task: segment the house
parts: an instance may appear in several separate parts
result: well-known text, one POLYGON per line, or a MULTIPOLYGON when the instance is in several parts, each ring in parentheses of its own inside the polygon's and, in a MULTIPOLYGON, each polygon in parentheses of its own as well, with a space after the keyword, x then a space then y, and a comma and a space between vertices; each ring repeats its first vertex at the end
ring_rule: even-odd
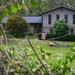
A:
MULTIPOLYGON (((30 31, 31 32, 33 32, 35 34, 41 32, 42 26, 42 16, 36 16, 38 17, 34 16, 30 17, 26 16, 24 17, 23 17, 29 25, 30 31)), ((5 17, 2 19, 2 22, 4 25, 7 21, 9 17, 5 17)))
MULTIPOLYGON (((65 19, 68 24, 70 28, 70 32, 75 34, 75 9, 70 7, 64 6, 61 5, 61 6, 56 7, 47 11, 43 12, 40 13, 40 16, 37 16, 33 17, 35 16, 31 17, 23 17, 27 22, 28 23, 30 24, 30 30, 35 33, 40 32, 47 32, 45 33, 49 32, 47 33, 53 33, 54 32, 53 27, 54 27, 54 23, 56 20, 60 20, 65 19)), ((6 23, 7 21, 7 17, 5 20, 5 17, 2 21, 2 23, 6 23)))
POLYGON ((42 20, 43 18, 42 23, 43 32, 48 32, 53 33, 54 22, 57 20, 60 20, 65 19, 68 24, 70 28, 70 32, 75 34, 75 9, 73 8, 72 8, 65 6, 58 6, 60 7, 56 7, 50 10, 40 13, 42 16, 42 20))

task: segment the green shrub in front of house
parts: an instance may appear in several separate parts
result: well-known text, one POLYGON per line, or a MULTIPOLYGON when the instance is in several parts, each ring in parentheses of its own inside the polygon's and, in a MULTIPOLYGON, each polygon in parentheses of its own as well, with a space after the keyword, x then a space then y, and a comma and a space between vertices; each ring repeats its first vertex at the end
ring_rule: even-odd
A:
POLYGON ((28 28, 28 25, 26 21, 19 15, 14 15, 10 17, 9 18, 6 24, 5 25, 5 29, 8 33, 9 34, 15 37, 24 37, 26 32, 27 32, 28 28))
POLYGON ((55 38, 57 36, 54 34, 47 33, 46 35, 46 39, 53 38, 55 38))
POLYGON ((68 41, 75 41, 75 34, 71 34, 67 36, 62 38, 56 40, 68 41))
POLYGON ((29 32, 28 35, 29 36, 33 36, 33 32, 29 32))
MULTIPOLYGON (((47 39, 52 40, 52 38, 55 38, 55 40, 64 41, 75 41, 75 35, 73 34, 68 35, 64 37, 56 39, 58 37, 62 37, 54 34, 47 33, 46 36, 46 40, 49 40, 47 39)), ((41 39, 42 33, 38 33, 38 38, 41 39)))
MULTIPOLYGON (((55 34, 46 33, 46 39, 49 39, 57 37, 55 34)), ((41 39, 42 33, 38 33, 38 39, 41 39)))
POLYGON ((65 20, 57 20, 56 22, 55 20, 54 27, 54 31, 56 35, 64 35, 69 33, 69 26, 66 22, 65 20))
MULTIPOLYGON (((46 39, 55 38, 57 36, 54 34, 47 33, 46 35, 46 39)), ((38 33, 38 39, 41 39, 42 33, 38 33)))
POLYGON ((41 39, 42 33, 38 33, 38 39, 41 39))

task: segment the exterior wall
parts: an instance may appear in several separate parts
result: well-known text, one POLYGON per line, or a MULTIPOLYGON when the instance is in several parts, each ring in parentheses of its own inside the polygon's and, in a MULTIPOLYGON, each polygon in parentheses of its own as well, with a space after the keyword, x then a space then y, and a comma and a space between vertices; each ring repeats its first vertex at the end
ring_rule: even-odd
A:
POLYGON ((56 22, 56 15, 59 15, 60 19, 60 20, 64 19, 65 14, 69 15, 68 16, 68 25, 71 27, 75 27, 75 24, 73 24, 73 14, 75 14, 75 12, 67 9, 63 8, 63 11, 60 7, 59 9, 51 11, 51 12, 46 13, 42 15, 43 17, 43 27, 53 27, 54 25, 55 20, 56 22), (51 15, 51 24, 48 24, 48 15, 51 15))
POLYGON ((43 32, 50 33, 50 29, 53 29, 53 27, 43 27, 43 32))
MULTIPOLYGON (((53 29, 53 27, 43 27, 43 32, 50 33, 50 29, 53 29)), ((71 29, 73 29, 74 30, 73 34, 75 34, 75 28, 75 27, 70 27, 69 33, 70 32, 71 34, 71 29)), ((53 32, 54 34, 54 31, 53 32)))
POLYGON ((71 27, 70 29, 70 33, 72 28, 74 31, 73 33, 75 34, 75 27, 71 27))
POLYGON ((43 32, 47 32, 46 33, 50 32, 50 27, 43 27, 43 32))
POLYGON ((29 26, 30 32, 33 32, 34 34, 38 34, 37 33, 42 31, 42 24, 30 24, 29 26))
POLYGON ((34 25, 29 24, 31 25, 29 25, 30 32, 33 32, 34 34, 34 25))

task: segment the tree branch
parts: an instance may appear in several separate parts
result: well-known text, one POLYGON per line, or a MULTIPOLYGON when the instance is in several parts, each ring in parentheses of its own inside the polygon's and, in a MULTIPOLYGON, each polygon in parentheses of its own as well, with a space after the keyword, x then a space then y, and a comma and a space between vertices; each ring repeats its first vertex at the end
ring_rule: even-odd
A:
POLYGON ((29 39, 30 38, 27 39, 34 53, 40 62, 42 66, 45 70, 47 74, 48 75, 49 75, 48 71, 47 70, 44 66, 44 65, 39 57, 36 52, 29 39))

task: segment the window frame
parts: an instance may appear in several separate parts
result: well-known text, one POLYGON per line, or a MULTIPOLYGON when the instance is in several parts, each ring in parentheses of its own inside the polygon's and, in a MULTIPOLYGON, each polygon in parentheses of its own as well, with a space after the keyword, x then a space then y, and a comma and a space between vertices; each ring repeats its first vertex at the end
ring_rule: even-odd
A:
POLYGON ((50 29, 50 33, 53 33, 53 29, 51 27, 50 29))
POLYGON ((56 15, 56 20, 59 20, 60 18, 59 14, 56 15))
POLYGON ((66 13, 65 16, 66 23, 68 23, 68 15, 66 13))
POLYGON ((70 31, 72 35, 73 33, 74 35, 74 29, 72 27, 70 31))
POLYGON ((75 24, 75 14, 73 14, 73 24, 75 24))
POLYGON ((52 17, 50 13, 48 16, 48 24, 51 24, 51 19, 52 17))

